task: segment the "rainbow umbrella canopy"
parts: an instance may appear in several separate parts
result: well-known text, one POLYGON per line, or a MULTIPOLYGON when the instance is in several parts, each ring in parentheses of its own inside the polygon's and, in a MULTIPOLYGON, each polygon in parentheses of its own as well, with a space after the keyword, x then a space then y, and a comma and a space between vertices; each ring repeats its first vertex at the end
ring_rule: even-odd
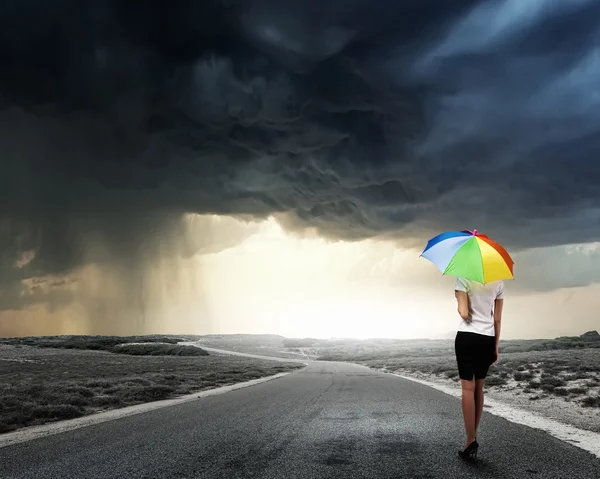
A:
POLYGON ((424 250, 420 256, 430 261, 445 275, 455 276, 475 281, 484 284, 499 280, 513 279, 513 269, 514 261, 503 247, 486 236, 476 231, 466 231, 445 232, 429 240, 424 250))

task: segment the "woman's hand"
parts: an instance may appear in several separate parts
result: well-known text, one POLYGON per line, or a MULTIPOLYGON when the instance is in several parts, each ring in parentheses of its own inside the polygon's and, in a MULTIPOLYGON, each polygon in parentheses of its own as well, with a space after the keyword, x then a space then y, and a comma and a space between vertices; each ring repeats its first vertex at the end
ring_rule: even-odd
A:
POLYGON ((499 355, 499 351, 497 346, 495 349, 494 358, 492 364, 494 364, 498 361, 499 355))

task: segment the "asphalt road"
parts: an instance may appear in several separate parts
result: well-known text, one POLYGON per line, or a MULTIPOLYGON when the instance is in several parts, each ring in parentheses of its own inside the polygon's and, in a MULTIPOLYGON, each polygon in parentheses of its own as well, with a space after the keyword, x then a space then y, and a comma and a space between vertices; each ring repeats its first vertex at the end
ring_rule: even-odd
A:
POLYGON ((455 451, 464 443, 459 400, 428 387, 359 366, 341 363, 311 362, 307 367, 282 378, 247 388, 23 443, 0 448, 0 479, 33 478, 145 479, 238 478, 342 478, 347 479, 370 478, 545 478, 600 478, 600 461, 590 454, 539 431, 515 424, 489 414, 484 415, 479 436, 481 461, 476 465, 462 463, 455 451))

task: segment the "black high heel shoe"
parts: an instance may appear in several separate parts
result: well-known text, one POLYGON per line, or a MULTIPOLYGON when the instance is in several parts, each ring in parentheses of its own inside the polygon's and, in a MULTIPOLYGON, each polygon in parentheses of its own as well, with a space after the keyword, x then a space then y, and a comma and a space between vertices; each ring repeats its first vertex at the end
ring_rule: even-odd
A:
POLYGON ((465 460, 476 460, 477 458, 477 454, 479 445, 478 444, 476 440, 471 443, 463 450, 458 452, 459 457, 465 460))

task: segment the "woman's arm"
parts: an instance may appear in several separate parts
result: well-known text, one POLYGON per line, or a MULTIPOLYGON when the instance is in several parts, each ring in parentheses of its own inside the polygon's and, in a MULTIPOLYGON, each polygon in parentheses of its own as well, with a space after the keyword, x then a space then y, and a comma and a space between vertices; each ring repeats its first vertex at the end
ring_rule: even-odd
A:
POLYGON ((499 359, 498 358, 499 342, 500 337, 502 316, 503 304, 504 299, 496 299, 494 303, 494 325, 495 329, 496 351, 495 360, 499 359))
POLYGON ((472 312, 469 298, 467 292, 455 290, 455 296, 457 300, 458 304, 458 312, 462 319, 468 322, 470 322, 472 318, 472 312))

